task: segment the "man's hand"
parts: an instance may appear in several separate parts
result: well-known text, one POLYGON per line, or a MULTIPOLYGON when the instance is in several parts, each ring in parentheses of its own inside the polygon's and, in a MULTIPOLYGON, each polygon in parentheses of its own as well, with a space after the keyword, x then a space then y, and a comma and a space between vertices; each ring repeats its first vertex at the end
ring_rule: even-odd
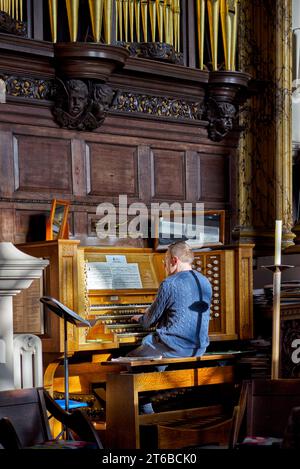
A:
POLYGON ((143 314, 139 314, 132 316, 132 318, 131 319, 136 322, 139 322, 139 320, 142 315, 143 314))

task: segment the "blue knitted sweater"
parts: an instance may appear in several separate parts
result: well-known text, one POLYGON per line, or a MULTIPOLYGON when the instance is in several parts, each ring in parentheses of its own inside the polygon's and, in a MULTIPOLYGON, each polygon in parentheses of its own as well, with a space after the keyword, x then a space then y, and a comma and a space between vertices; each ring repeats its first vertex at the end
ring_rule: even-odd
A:
POLYGON ((196 355, 198 349, 204 349, 209 345, 208 332, 210 311, 209 311, 212 295, 212 291, 210 283, 205 276, 195 270, 196 279, 191 271, 183 271, 166 278, 161 284, 156 299, 146 312, 140 319, 140 323, 146 328, 155 325, 157 334, 161 342, 179 353, 183 349, 192 349, 196 355))

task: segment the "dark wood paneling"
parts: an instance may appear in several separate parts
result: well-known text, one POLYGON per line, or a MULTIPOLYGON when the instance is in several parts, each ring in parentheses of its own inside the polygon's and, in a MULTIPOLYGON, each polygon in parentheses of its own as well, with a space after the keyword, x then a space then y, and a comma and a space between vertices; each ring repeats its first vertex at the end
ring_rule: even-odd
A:
POLYGON ((226 155, 208 155, 200 154, 200 202, 221 202, 225 203, 228 202, 228 186, 230 179, 228 159, 226 155))
POLYGON ((0 208, 0 241, 3 242, 15 242, 15 212, 13 208, 0 208))
POLYGON ((198 153, 195 151, 187 151, 186 154, 186 197, 187 201, 191 202, 198 201, 200 198, 201 193, 200 190, 200 161, 198 153))
POLYGON ((158 199, 185 200, 185 153, 181 151, 157 149, 153 149, 152 154, 152 197, 158 199))
POLYGON ((11 196, 14 191, 14 182, 13 159, 13 152, 12 135, 10 131, 1 131, 0 134, 0 196, 11 196))
POLYGON ((72 193, 72 174, 71 145, 69 140, 54 138, 26 136, 24 135, 14 135, 14 157, 15 179, 15 189, 20 191, 31 192, 37 191, 44 192, 72 193))
POLYGON ((121 194, 138 197, 138 149, 134 146, 128 146, 114 145, 91 143, 87 143, 86 149, 87 161, 87 192, 91 195, 96 195, 117 196, 121 194))
POLYGON ((44 211, 40 209, 32 210, 19 210, 19 209, 15 211, 16 237, 15 242, 18 243, 38 241, 44 240, 46 235, 46 222, 47 218, 50 214, 50 210, 48 211, 44 211))

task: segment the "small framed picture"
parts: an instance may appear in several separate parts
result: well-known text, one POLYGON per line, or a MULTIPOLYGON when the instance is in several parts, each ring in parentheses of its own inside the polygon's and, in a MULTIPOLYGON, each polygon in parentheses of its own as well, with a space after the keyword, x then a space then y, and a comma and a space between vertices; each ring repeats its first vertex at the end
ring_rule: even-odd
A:
POLYGON ((54 199, 52 202, 50 216, 47 221, 46 226, 46 240, 67 239, 69 238, 69 231, 68 218, 69 212, 70 202, 67 201, 54 199))
POLYGON ((171 214, 160 213, 155 220, 155 233, 154 246, 156 251, 162 251, 167 249, 170 244, 180 240, 184 241, 193 249, 207 248, 224 244, 225 210, 210 210, 200 212, 194 211, 189 213, 185 212, 183 216, 174 212, 171 214))

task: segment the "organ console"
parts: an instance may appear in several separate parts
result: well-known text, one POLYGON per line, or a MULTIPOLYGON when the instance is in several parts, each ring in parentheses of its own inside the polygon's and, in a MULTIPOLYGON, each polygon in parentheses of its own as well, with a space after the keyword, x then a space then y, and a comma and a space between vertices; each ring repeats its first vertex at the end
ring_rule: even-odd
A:
MULTIPOLYGON (((118 354, 125 355, 129 345, 137 345, 147 332, 130 319, 134 314, 141 313, 153 302, 159 286, 165 275, 162 261, 164 254, 150 249, 115 247, 94 247, 80 246, 77 240, 57 240, 19 245, 20 249, 34 256, 49 259, 50 263, 44 279, 44 290, 42 294, 54 297, 87 319, 92 320, 94 326, 90 329, 69 327, 69 348, 73 354, 79 355, 83 352, 89 352, 94 355, 118 349, 118 354)), ((213 293, 209 333, 211 342, 248 339, 252 337, 252 245, 233 245, 212 250, 195 252, 194 268, 206 275, 212 285, 213 293)), ((63 326, 61 320, 44 311, 44 331, 41 335, 46 366, 63 351, 63 326)))
MULTIPOLYGON (((120 369, 117 363, 103 366, 107 359, 113 356, 124 356, 132 347, 136 346, 148 332, 132 321, 132 316, 138 313, 143 313, 155 298, 159 285, 165 276, 163 261, 164 253, 142 248, 120 247, 81 246, 78 240, 58 240, 18 245, 19 249, 36 257, 41 257, 49 260, 49 266, 44 274, 43 290, 39 295, 37 285, 33 286, 33 293, 39 301, 39 296, 48 295, 56 298, 92 323, 92 328, 76 328, 68 323, 68 339, 70 358, 69 373, 69 391, 77 400, 80 396, 87 399, 94 393, 103 397, 103 383, 107 383, 110 390, 112 373, 119 373, 120 369)), ((252 334, 252 245, 234 245, 230 246, 220 246, 216 249, 195 252, 194 268, 206 275, 212 285, 213 293, 209 331, 212 349, 215 342, 225 341, 223 350, 226 350, 226 341, 250 339, 252 334)), ((42 318, 31 318, 30 324, 35 324, 35 334, 40 324, 40 335, 43 345, 44 373, 44 387, 50 391, 64 392, 63 370, 61 365, 64 332, 62 319, 48 312, 45 307, 42 318)), ((19 301, 15 308, 18 316, 28 314, 40 316, 40 309, 26 308, 26 299, 19 296, 15 299, 19 301)), ((113 405, 109 404, 109 435, 114 434, 113 430, 116 414, 110 410, 116 407, 115 401, 113 405)), ((19 329, 22 322, 19 316, 15 320, 20 332, 31 332, 19 329)), ((182 370, 177 373, 185 374, 182 370)))

